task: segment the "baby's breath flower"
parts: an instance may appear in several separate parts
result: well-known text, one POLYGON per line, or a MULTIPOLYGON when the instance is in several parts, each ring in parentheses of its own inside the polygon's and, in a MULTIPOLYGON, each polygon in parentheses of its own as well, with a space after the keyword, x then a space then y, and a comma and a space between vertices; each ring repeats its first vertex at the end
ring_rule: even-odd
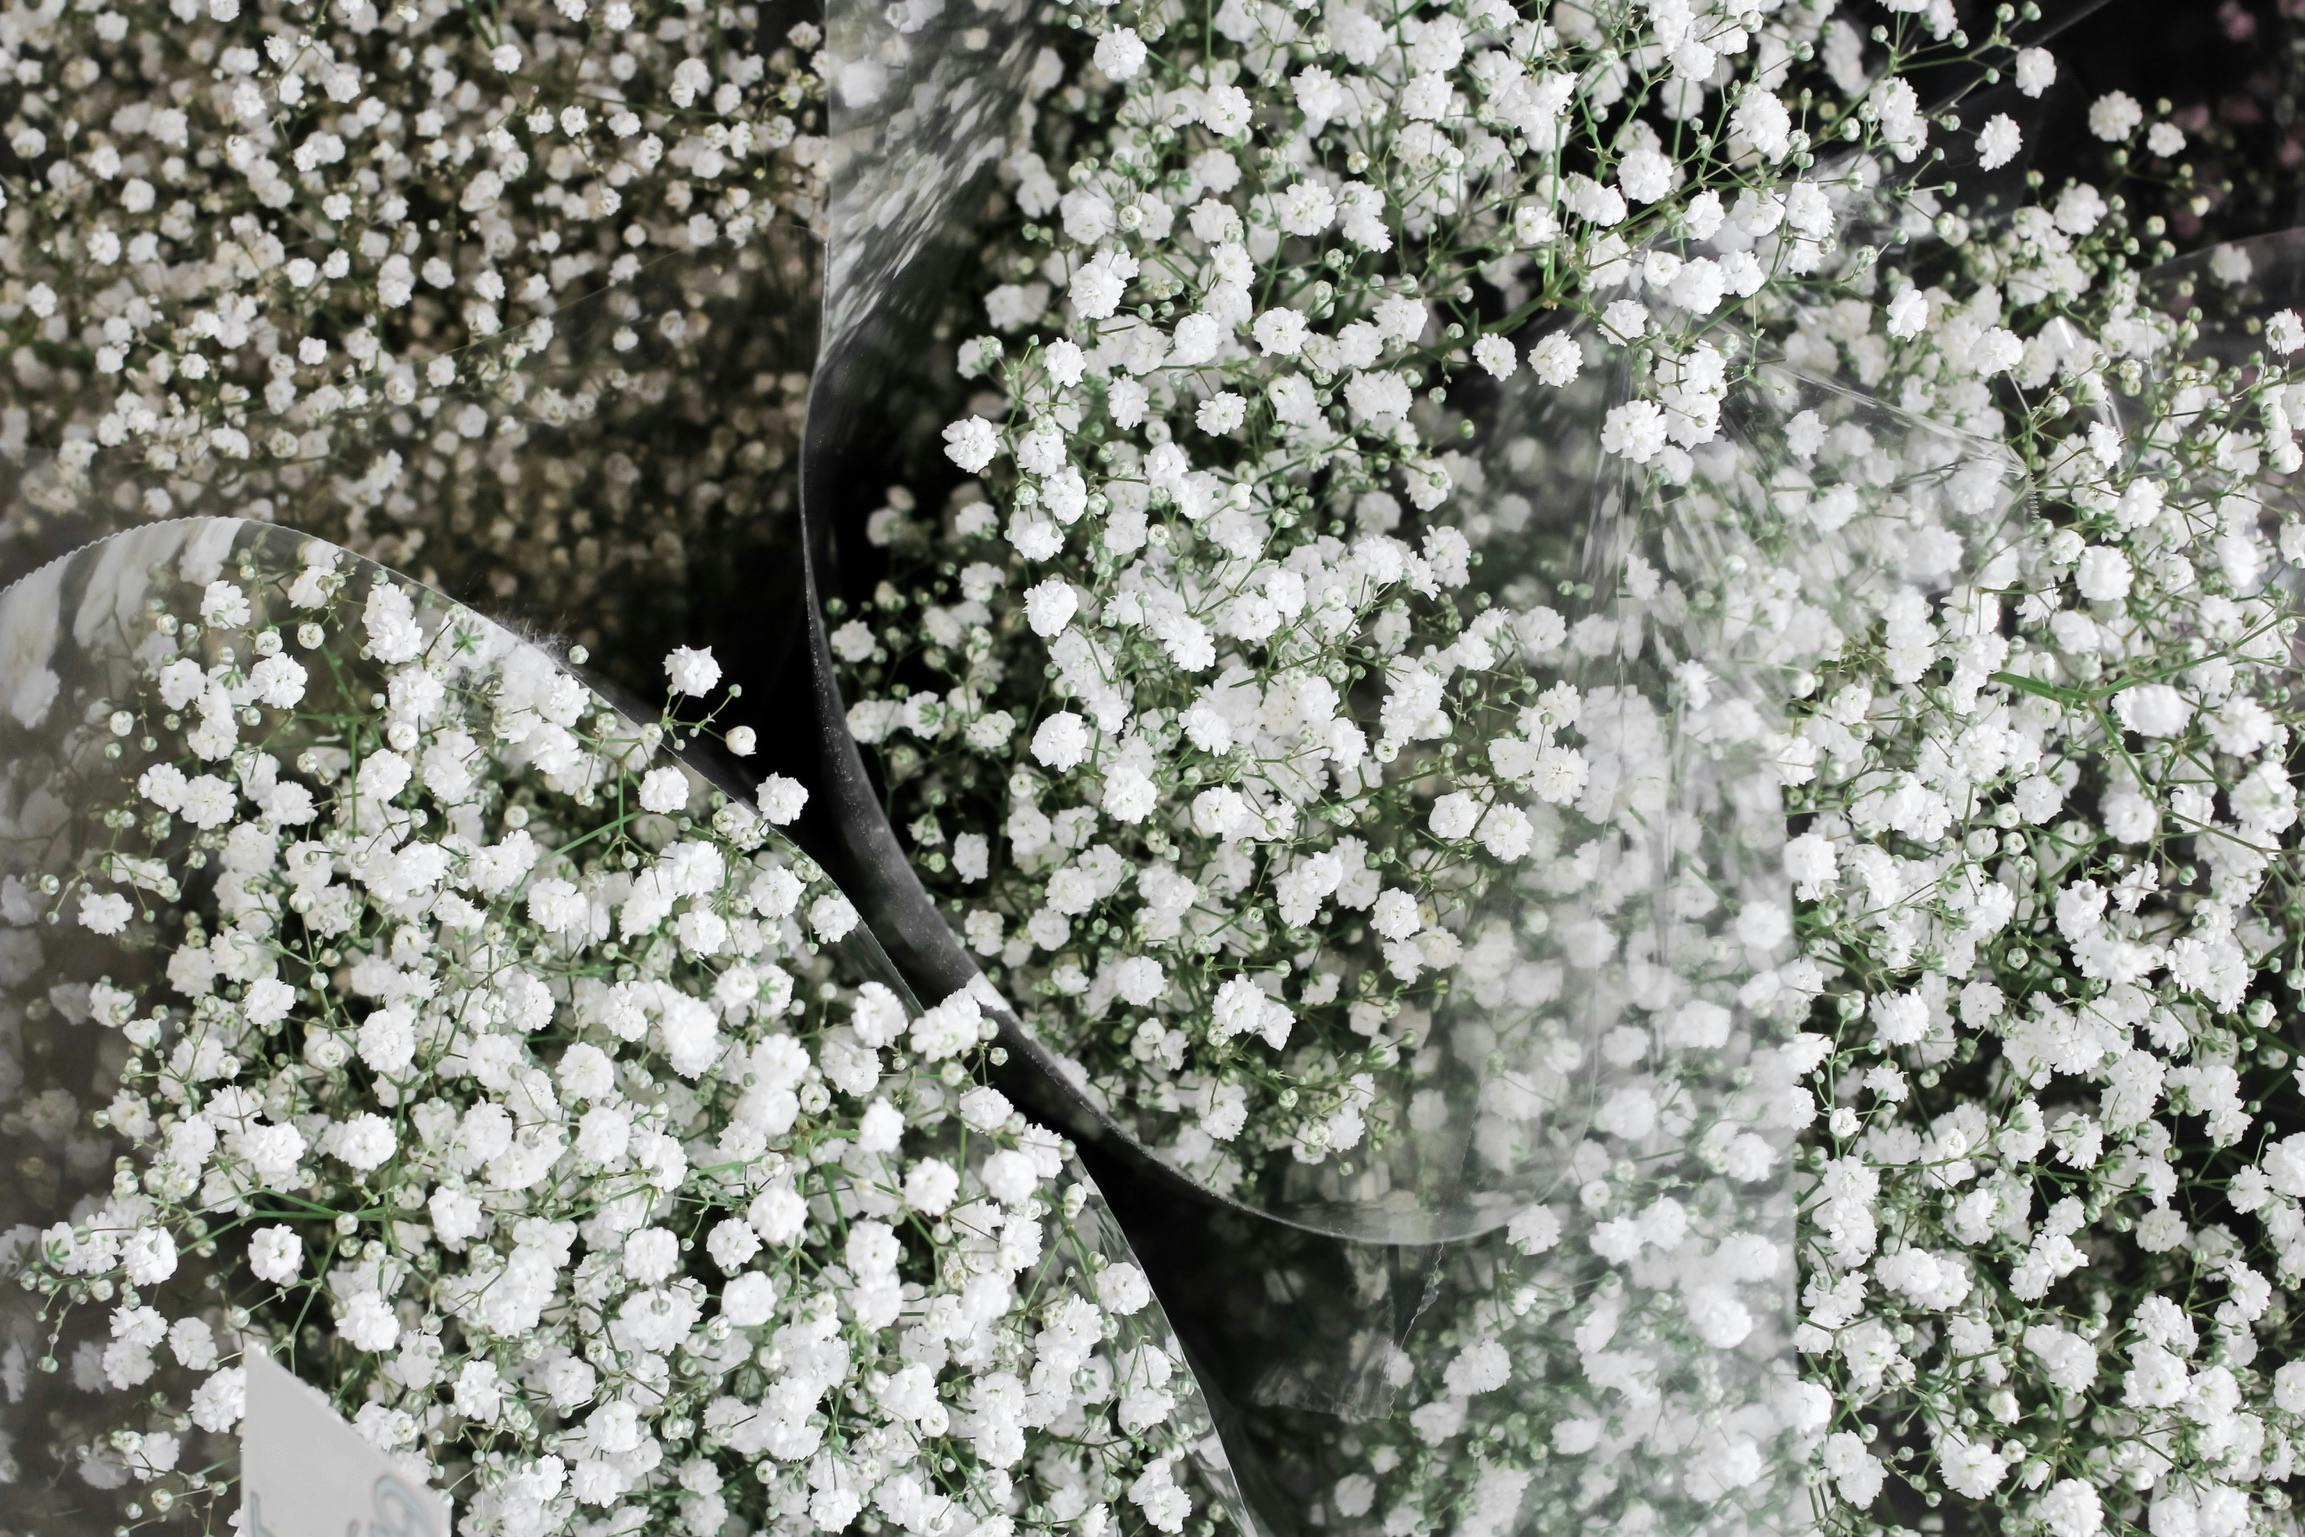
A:
MULTIPOLYGON (((1004 1530, 1019 1510, 1122 1499, 1155 1478, 1164 1530, 1232 1513, 1185 1450, 1208 1431, 1141 1275, 1107 1251, 1106 1219, 1063 1143, 1014 1113, 978 1114, 991 1031, 965 991, 913 1021, 860 942, 855 909, 814 866, 682 763, 656 755, 715 708, 711 654, 683 648, 668 658, 664 719, 632 723, 534 646, 366 565, 307 602, 293 592, 300 540, 257 524, 173 523, 82 554, 0 597, 0 635, 71 597, 132 618, 48 653, 69 680, 0 763, 0 804, 45 781, 60 815, 7 822, 0 850, 0 952, 40 948, 39 980, 88 1002, 41 1027, 120 1036, 101 1067, 10 1029, 0 1066, 52 1077, 4 1133, 28 1165, 72 1153, 84 1200, 50 1186, 9 1271, 78 1369, 29 1379, 44 1423, 12 1444, 64 1460, 38 1490, 11 1482, 12 1510, 57 1527, 102 1504, 127 1519, 218 1524, 230 1487, 197 1470, 233 1453, 249 1352, 274 1354, 322 1389, 372 1442, 419 1458, 471 1523, 537 1537, 604 1507, 681 1509, 683 1531, 766 1526, 827 1488, 849 1490, 916 1529, 1004 1530), (267 706, 243 665, 290 606, 318 629, 303 697, 267 706), (243 737, 205 753, 212 690, 243 737), (97 871, 164 899, 143 905, 87 884, 97 871), (291 785, 305 808, 292 827, 274 814, 291 785), (81 923, 46 923, 70 899, 81 923)), ((789 822, 806 796, 782 776, 761 787, 766 814, 789 822)), ((14 1020, 29 978, 11 963, 0 985, 14 1020)))

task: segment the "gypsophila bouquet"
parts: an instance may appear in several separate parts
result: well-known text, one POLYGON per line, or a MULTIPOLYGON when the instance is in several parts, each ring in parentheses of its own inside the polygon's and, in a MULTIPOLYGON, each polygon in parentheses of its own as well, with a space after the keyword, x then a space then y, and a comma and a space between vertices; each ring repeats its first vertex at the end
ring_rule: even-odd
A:
MULTIPOLYGON (((709 607, 706 557, 775 548, 788 510, 810 345, 822 144, 813 56, 822 27, 748 5, 329 5, 186 0, 167 7, 18 4, 0 18, 0 63, 14 87, 0 111, 0 321, 11 392, 0 408, 0 475, 13 501, 0 535, 0 579, 12 579, 77 542, 158 517, 215 511, 282 521, 508 608, 545 584, 558 604, 544 619, 599 632, 629 610, 597 600, 646 575, 690 608, 709 607)), ((635 613, 618 639, 654 641, 635 613)))
MULTIPOLYGON (((946 453, 994 491, 917 528, 894 503, 877 530, 903 573, 830 636, 854 676, 850 729, 879 752, 920 865, 1031 1031, 1171 1159, 1216 1188, 1291 1176, 1280 1165, 1377 1162, 1433 1061, 1418 1050, 1484 920, 1531 858, 1617 820, 1581 728, 1588 681, 1624 696, 1610 605, 1642 551, 1637 491, 1612 565, 1596 572, 1576 517, 1596 478, 1632 469, 1667 486, 1688 481, 1762 352, 1737 330, 1837 285, 1835 202, 1860 182, 1861 153, 1821 168, 1778 90, 1828 32, 1810 11, 1771 12, 1754 27, 1677 8, 1524 21, 1504 6, 1392 23, 1343 5, 1311 25, 1119 8, 1038 119, 1044 140, 1011 160, 1017 243, 985 305, 996 333, 963 346, 963 371, 1002 384, 1003 407, 952 424, 946 453), (1671 158, 1647 108, 1657 95, 1697 148, 1671 158), (1507 441, 1467 443, 1494 419, 1507 441)), ((1845 142, 1894 157, 1922 120, 1912 87, 1890 79, 1865 95, 1845 142)), ((1705 695, 1703 641, 1692 633, 1640 686, 1705 695)), ((1671 536, 1710 555, 1753 536, 1735 525, 1671 536)), ((1901 35, 1891 60, 1918 69, 1930 44, 1901 35)), ((1627 600, 1648 602, 1658 585, 1633 573, 1627 600)))
POLYGON ((36 576, 0 601, 18 726, 0 805, 7 1035, 0 1063, 23 1086, 4 1128, 43 1219, 10 1233, 9 1392, 44 1406, 44 1438, 7 1449, 11 1507, 58 1522, 105 1490, 118 1523, 226 1529, 233 1477, 211 1448, 239 1419, 247 1353, 271 1352, 321 1388, 368 1439, 437 1477, 474 1533, 791 1530, 1176 1532, 1212 1502, 1187 1451, 1198 1401, 1139 1270, 1124 1260, 1067 1148, 981 1082, 989 1027, 968 994, 917 1012, 890 982, 850 904, 775 834, 806 793, 773 777, 750 804, 712 789, 668 750, 710 735, 726 701, 710 651, 675 651, 660 720, 635 725, 532 644, 327 545, 251 524, 206 521, 123 536, 36 576))
MULTIPOLYGON (((2004 432, 2037 468, 2045 504, 1956 607, 1908 609, 1900 648, 1846 655, 1813 692, 1801 733, 1818 755, 1790 792, 1807 828, 1787 846, 1814 983, 1828 998, 1832 1031, 1801 1337, 1835 1403, 1824 1466, 1855 1527, 1893 1485, 2068 1537, 2139 1525, 2159 1535, 2287 1531, 2300 1384, 2289 1364, 2295 1262, 2277 1149, 2298 1088, 2278 1017, 2293 1005, 2292 788, 2296 524, 2282 480, 2295 469, 2293 251, 2284 241, 2223 248, 2141 283, 2120 258, 2128 232, 2118 197, 2075 182, 1992 233, 1936 256, 1937 280, 1890 278, 1887 334, 1812 335, 1811 346, 1879 349, 1909 389, 2004 432), (2041 397, 2016 409, 1977 386, 1975 348, 1996 323, 2026 335, 2017 384, 2041 397), (2006 293, 1999 313, 1952 296, 2006 293), (1897 337, 1896 305, 1920 322, 1897 337)), ((2101 136, 2123 144, 2141 128, 2133 102, 2110 101, 2090 113, 2101 136)))
POLYGON ((946 432, 950 460, 985 483, 925 518, 897 497, 874 530, 895 575, 831 631, 921 875, 1035 1039, 1103 1110, 1209 1188, 1286 1204, 1308 1163, 1414 1174, 1385 1144, 1551 1171, 1577 1198, 1534 1203, 1425 1270, 1418 1324, 1358 1335, 1401 1388, 1388 1429, 1283 1416, 1267 1451, 1332 1476, 1323 1521, 1391 1530, 1541 1530, 1602 1514, 1633 1529, 1861 1528, 1936 1507, 1997 1529, 2084 1537, 2129 1519, 2171 1536, 2284 1529, 2292 1406, 2278 1392, 2283 1176, 2236 1161, 2251 1108, 2294 1099, 2276 1008, 2250 974, 2291 963, 2284 855, 2292 606, 2275 479, 2298 467, 2285 357, 2301 333, 2236 250, 2206 259, 2207 303, 2250 333, 2223 375, 2180 368, 2194 293, 2139 281, 2160 226, 2125 223, 2124 181, 2185 188, 2184 134, 2119 93, 2082 112, 2109 171, 1988 211, 1906 169, 1950 159, 1986 183, 2025 147, 2018 113, 2056 80, 2052 55, 2005 40, 2008 7, 1963 33, 1950 7, 1904 6, 1872 32, 1826 7, 1453 8, 1387 20, 1341 4, 1309 13, 1115 8, 1095 16, 1011 167, 1012 236, 962 372, 999 391, 946 432), (1649 1072, 1728 1039, 1674 987, 1706 973, 1653 934, 1637 857, 1593 833, 1687 809, 1756 763, 1795 816, 1779 856, 1801 953, 1776 951, 1786 911, 1720 877, 1756 840, 1683 837, 1674 902, 1750 947, 1716 972, 1743 1033, 1807 1022, 1778 1059, 1810 1082, 1740 1124, 1700 1075, 1649 1072), (1801 1306, 1739 1322, 1736 1281, 1790 1284, 1766 1251, 1768 1154, 1808 1128, 1801 1306), (1716 1362, 1791 1339, 1812 1364, 1808 1383, 1699 1401, 1656 1364, 1716 1362), (1963 115, 1928 108, 1919 72, 1953 54, 1991 61, 2012 92, 1963 115), (1712 1208, 1611 1145, 1654 1134, 1747 1195, 1712 1208), (1807 1437, 1824 1480, 1808 1513, 1760 1493, 1807 1437), (1478 1114, 1447 1136, 1454 1069, 1487 1053, 1478 1114), (1608 1003, 1594 944, 1648 989, 1632 1009, 1608 1003), (1563 1136, 1538 1159, 1497 1147, 1500 1119, 1563 1136), (1604 764, 1674 765, 1644 801, 1604 764), (2270 1254, 2249 1260, 2231 1214, 2263 1210, 2270 1254), (2215 1276, 2215 1334, 2175 1302, 2215 1276), (2097 1343, 2119 1327, 2127 1377, 2099 1377, 2097 1343), (1637 699, 1588 739, 1602 687, 1637 699), (1556 994, 1582 1051, 1547 1045, 1556 994), (1495 939, 1500 903, 1544 935, 1495 939), (1644 1457, 1689 1453, 1665 1480, 1644 1457))

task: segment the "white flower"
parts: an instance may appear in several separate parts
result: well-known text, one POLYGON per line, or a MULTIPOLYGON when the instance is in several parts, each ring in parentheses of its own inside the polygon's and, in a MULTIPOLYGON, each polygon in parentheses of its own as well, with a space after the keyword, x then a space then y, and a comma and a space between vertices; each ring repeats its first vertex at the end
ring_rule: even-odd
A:
POLYGON ((2034 1505, 2034 1515, 2054 1537, 2097 1537, 2103 1530, 2103 1514, 2100 1498, 2095 1488, 2081 1478, 2067 1478, 2051 1486, 2034 1505))
POLYGON ((1917 289, 1909 285, 1900 289, 1890 302, 1887 312, 1887 331, 1893 337, 1906 340, 1919 335, 1927 321, 1928 307, 1926 297, 1917 289))
POLYGON ((248 1250, 250 1270, 261 1280, 284 1286, 296 1281, 301 1271, 302 1241, 293 1230, 284 1226, 275 1225, 255 1230, 251 1237, 248 1250))
MULTIPOLYGON (((1099 320, 1113 315, 1137 266, 1133 258, 1105 252, 1076 269, 1067 285, 1073 306, 1083 319, 1099 320)), ((968 425, 957 423, 947 431, 948 453, 965 471, 971 467, 957 450, 953 434, 968 427, 972 435, 966 440, 970 457, 982 456, 975 469, 981 469, 992 460, 993 448, 988 438, 980 446, 970 424, 980 425, 988 435, 991 425, 973 417, 968 425)))
POLYGON ((1222 342, 1224 331, 1216 318, 1200 311, 1179 319, 1172 337, 1168 362, 1173 366, 1190 367, 1205 363, 1214 358, 1222 342))
POLYGON ((944 430, 945 451, 948 458, 966 473, 980 473, 988 467, 998 452, 998 436, 993 424, 978 415, 950 424, 944 430))
POLYGON ((1239 86, 1221 83, 1201 91, 1198 115, 1199 122, 1215 137, 1223 139, 1244 133, 1250 124, 1254 110, 1252 101, 1239 86))
POLYGON ((1131 764, 1120 764, 1107 774, 1100 804, 1107 815, 1124 824, 1140 822, 1150 815, 1159 802, 1159 788, 1148 774, 1131 764))
POLYGON ((1978 337, 1971 351, 1971 367, 1982 378, 2014 369, 2022 358, 2023 346, 2021 339, 2005 327, 1990 327, 1978 337))
POLYGON ((1326 187, 1317 182, 1306 181, 1293 184, 1275 199, 1276 219, 1283 233, 1298 236, 1318 235, 1335 221, 1336 200, 1326 187))
POLYGON ((2015 80, 2019 91, 2026 96, 2037 98, 2044 94, 2056 79, 2057 71, 2053 56, 2045 49, 2035 47, 2022 50, 2017 54, 2014 63, 2015 80))
POLYGON ((1501 380, 1508 378, 1517 370, 1519 359, 1511 343, 1504 337, 1492 334, 1481 338, 1474 343, 1472 353, 1475 362, 1493 377, 1501 380))
POLYGON ((675 649, 666 656, 663 664, 671 693, 699 698, 706 695, 719 685, 722 674, 710 648, 692 648, 683 646, 675 649))
POLYGON ((177 1270, 178 1256, 174 1241, 166 1229, 147 1227, 132 1232, 121 1245, 121 1263, 128 1280, 136 1286, 151 1286, 165 1280, 177 1270))
POLYGON ((1618 184, 1628 201, 1640 204, 1657 202, 1667 195, 1672 186, 1673 162, 1656 149, 1639 148, 1626 155, 1618 168, 1618 184))
POLYGON ((1294 356, 1300 351, 1307 333, 1305 318, 1295 309, 1280 307, 1266 310, 1257 316, 1251 328, 1252 336, 1265 356, 1294 356))
POLYGON ((362 762, 355 781, 359 795, 374 800, 387 801, 399 796, 415 776, 413 766, 401 754, 387 749, 372 753, 362 762))
POLYGON ((339 1332, 355 1349, 372 1352, 381 1352, 391 1349, 400 1337, 400 1324, 389 1303, 374 1290, 364 1290, 350 1297, 341 1311, 338 1321, 339 1332))
POLYGON ((1667 441, 1667 426, 1662 408, 1649 400, 1633 400, 1611 408, 1603 424, 1601 445, 1605 451, 1621 456, 1636 464, 1646 464, 1665 448, 1667 441))
POLYGON ((1528 356, 1529 365, 1536 377, 1546 384, 1558 387, 1573 382, 1583 367, 1581 350, 1569 336, 1556 332, 1542 339, 1530 348, 1528 356))
POLYGON ((627 1235, 622 1248, 621 1269, 627 1279, 642 1285, 651 1285, 670 1277, 678 1266, 680 1245, 677 1236, 667 1229, 652 1226, 627 1235))
POLYGON ((1049 578, 1035 585, 1026 594, 1025 605, 1028 621, 1035 633, 1045 638, 1054 636, 1064 630, 1079 607, 1075 590, 1069 583, 1057 578, 1049 578))
POLYGON ((2148 1341, 2132 1347, 2132 1367, 2124 1374, 2122 1384, 2123 1400, 2129 1407, 2143 1409, 2168 1408, 2184 1400, 2190 1385, 2190 1375, 2182 1359, 2160 1344, 2148 1341))
POLYGON ((1113 81, 1126 81, 1135 77, 1146 59, 1147 49, 1135 31, 1126 27, 1114 27, 1107 30, 1098 40, 1093 56, 1096 67, 1113 81))
POLYGON ((986 1190, 1003 1205, 1014 1208, 1026 1205, 1038 1188, 1040 1177, 1031 1159, 1017 1150, 1005 1149, 988 1157, 981 1172, 986 1190))
POLYGON ((2118 142, 2129 136, 2143 121, 2143 109, 2136 100, 2123 92, 2113 91, 2097 99, 2088 112, 2089 131, 2098 138, 2110 142, 2118 142))
POLYGON ((1881 1043, 1892 1048, 1919 1044, 1928 1031, 1927 1001, 1917 993, 1904 992, 1877 996, 1872 1000, 1868 1012, 1881 1043))
POLYGON ((1086 722, 1079 714, 1068 710, 1055 712, 1043 720, 1036 729, 1032 741, 1032 754, 1036 761, 1060 773, 1067 772, 1086 761, 1093 740, 1086 722))
POLYGON ((789 825, 800 816, 810 796, 807 788, 792 778, 782 775, 771 775, 758 785, 756 795, 756 803, 763 818, 776 827, 789 825))
POLYGON ((820 1530, 832 1533, 844 1532, 863 1509, 863 1495, 853 1487, 835 1485, 815 1489, 810 1495, 807 1508, 809 1517, 820 1530))
POLYGON ((1530 1206, 1517 1213, 1508 1224, 1507 1236, 1515 1250, 1525 1255, 1537 1255, 1555 1248, 1563 1232, 1563 1224, 1558 1214, 1546 1206, 1530 1206))
POLYGON ((1844 1430, 1826 1438, 1823 1455, 1824 1467, 1843 1501, 1860 1509, 1870 1506, 1885 1483, 1886 1469, 1869 1451, 1859 1436, 1844 1430))
POLYGON ((1492 1339, 1475 1340, 1461 1349, 1444 1370, 1443 1381, 1450 1393, 1462 1396, 1492 1391, 1504 1386, 1511 1378, 1511 1355, 1500 1342, 1492 1339))
POLYGON ((1980 167, 1988 171, 1997 169, 2013 160, 2021 147, 2021 133, 2014 119, 2004 113, 1993 116, 1977 134, 1976 145, 1980 167))
POLYGON ((2175 687, 2165 684, 2146 684, 2125 689, 2115 695, 2112 702, 2115 714, 2126 728, 2147 737, 2172 737, 2182 734, 2192 719, 2192 706, 2175 687))
POLYGON ((749 1271, 732 1278, 721 1290, 719 1297, 720 1312, 730 1325, 739 1329, 757 1328, 775 1316, 778 1292, 774 1277, 763 1271, 749 1271))
POLYGON ((959 1173, 949 1164, 939 1159, 922 1159, 907 1170, 904 1185, 904 1195, 907 1204, 929 1216, 939 1216, 949 1210, 960 1188, 959 1173))
POLYGON ((1781 160, 1790 153, 1792 121, 1790 112, 1774 94, 1756 86, 1747 89, 1740 97, 1731 118, 1731 128, 1767 161, 1781 160))
POLYGON ((1984 1499, 1998 1487, 2007 1474, 2007 1462, 1988 1445, 1976 1443, 1957 1433, 1948 1432, 1941 1437, 1938 1448, 1939 1469, 1947 1487, 1969 1499, 1984 1499))
POLYGON ((1124 1262, 1111 1265, 1097 1275, 1096 1286, 1098 1304, 1107 1312, 1117 1317, 1130 1316, 1142 1310, 1152 1299, 1151 1289, 1143 1271, 1133 1264, 1124 1262))
POLYGON ((833 892, 818 897, 808 906, 809 925, 819 937, 828 943, 840 941, 859 926, 860 918, 852 903, 843 895, 833 892))
POLYGON ((1229 391, 1220 391, 1202 402, 1196 410, 1196 425, 1204 432, 1216 435, 1225 435, 1236 431, 1244 422, 1246 414, 1246 402, 1239 394, 1229 391))
POLYGON ((912 1023, 910 1038, 916 1050, 929 1060, 941 1060, 956 1055, 979 1038, 983 1024, 982 1010, 973 995, 962 992, 951 995, 925 1012, 912 1023))
POLYGON ((1837 876, 1838 853, 1832 841, 1815 832, 1807 832, 1788 839, 1784 849, 1785 874, 1793 881, 1796 896, 1806 900, 1813 900, 1822 895, 1837 876))
POLYGON ((2129 560, 2119 549, 2094 544, 2083 552, 2075 568, 2075 585, 2084 597, 2092 601, 2105 602, 2117 601, 2127 596, 2131 588, 2133 573, 2129 560))
POLYGON ((1447 840, 1461 840, 1471 835, 1481 816, 1480 805, 1461 792, 1451 792, 1437 799, 1429 818, 1429 825, 1435 837, 1447 840))
POLYGON ((756 1196, 746 1209, 747 1221, 761 1240, 772 1246, 789 1244, 799 1237, 804 1227, 807 1215, 807 1205, 789 1185, 778 1184, 771 1186, 756 1196))
POLYGON ((245 592, 235 584, 220 580, 209 583, 202 596, 200 610, 203 621, 214 628, 235 629, 248 625, 253 611, 245 592))
POLYGON ((570 882, 555 877, 537 882, 528 889, 527 910, 530 918, 542 931, 555 934, 568 932, 585 922, 592 908, 589 900, 570 882))
POLYGON ((650 770, 642 777, 636 797, 643 809, 657 814, 672 814, 685 809, 689 799, 689 785, 685 774, 677 767, 665 765, 650 770))
POLYGON ((202 774, 185 782, 178 795, 178 810, 188 823, 204 830, 212 830, 223 825, 233 815, 235 799, 231 784, 215 776, 202 774))
POLYGON ((354 1169, 365 1171, 379 1167, 392 1157, 396 1149, 396 1139, 391 1122, 372 1112, 362 1112, 346 1119, 331 1128, 327 1140, 330 1150, 340 1159, 354 1169))
POLYGON ((1252 1033, 1259 1035, 1276 1050, 1285 1045, 1293 1023, 1293 1015, 1286 1005, 1264 993, 1246 978, 1234 977, 1220 987, 1211 1010, 1211 1019, 1216 1032, 1223 1037, 1252 1033))
POLYGON ((77 917, 81 926, 99 935, 109 936, 122 933, 133 915, 133 908, 126 898, 116 893, 99 893, 92 890, 82 890, 77 917))
POLYGON ((376 1073, 389 1077, 403 1072, 414 1062, 417 1040, 413 1018, 405 1006, 393 1005, 375 1010, 361 1024, 357 1032, 357 1051, 363 1063, 376 1073))
POLYGON ((262 659, 250 670, 249 681, 261 703, 276 709, 291 709, 302 699, 308 679, 307 671, 298 663, 285 655, 275 655, 262 659))

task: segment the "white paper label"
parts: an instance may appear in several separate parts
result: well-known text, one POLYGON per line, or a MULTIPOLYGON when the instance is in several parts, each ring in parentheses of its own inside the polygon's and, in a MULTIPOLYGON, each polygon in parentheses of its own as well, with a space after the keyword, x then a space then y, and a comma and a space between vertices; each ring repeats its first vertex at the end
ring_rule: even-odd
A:
POLYGON ((246 1397, 242 1436, 243 1537, 449 1537, 451 1511, 447 1498, 405 1474, 369 1443, 318 1393, 266 1356, 246 1357, 246 1397))

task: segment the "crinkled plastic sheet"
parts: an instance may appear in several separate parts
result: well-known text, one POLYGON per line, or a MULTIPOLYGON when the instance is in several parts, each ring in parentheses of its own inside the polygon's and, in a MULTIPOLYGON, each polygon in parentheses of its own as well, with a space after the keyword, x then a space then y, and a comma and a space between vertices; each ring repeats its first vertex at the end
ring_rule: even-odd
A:
MULTIPOLYGON (((566 660, 403 577, 288 529, 240 520, 169 520, 111 537, 59 558, 0 593, 0 983, 0 1164, 13 1172, 0 1195, 0 1463, 10 1469, 0 1527, 54 1537, 98 1537, 137 1515, 124 1505, 136 1492, 90 1488, 75 1472, 70 1446, 88 1430, 136 1418, 141 1393, 90 1394, 74 1380, 77 1333, 58 1337, 12 1274, 50 1224, 83 1221, 114 1188, 115 1160, 126 1146, 90 1118, 111 1100, 130 1050, 122 1034, 91 1019, 91 984, 100 980, 132 993, 167 993, 168 950, 139 936, 98 937, 60 914, 75 887, 119 841, 106 809, 133 802, 149 748, 118 733, 115 712, 150 681, 157 611, 176 612, 210 580, 233 579, 256 603, 256 624, 297 622, 283 595, 296 575, 316 562, 330 566, 356 592, 387 584, 406 592, 427 635, 458 632, 454 678, 468 686, 500 679, 556 680, 574 676, 566 660)), ((1195 1464, 1203 1513, 1253 1531, 1197 1389, 1183 1382, 1177 1421, 1195 1464)), ((825 949, 826 975, 850 987, 877 980, 917 1011, 918 1004, 867 927, 825 949)), ((718 791, 741 805, 751 798, 652 742, 631 717, 616 713, 612 739, 633 743, 643 762, 679 766, 697 797, 718 791)), ((202 1309, 210 1282, 226 1270, 195 1252, 147 1298, 172 1314, 202 1309)), ((1130 1257, 1127 1243, 1083 1170, 1072 1162, 1063 1177, 1091 1191, 1077 1229, 1089 1251, 1111 1262, 1130 1257)), ((135 875, 113 871, 163 905, 198 904, 210 879, 193 866, 135 875)), ((232 1438, 195 1435, 182 1464, 233 1466, 232 1438)), ((323 656, 333 676, 360 680, 371 666, 348 637, 323 656)), ((258 1309, 250 1334, 258 1349, 297 1339, 293 1322, 258 1309)), ((1181 1355, 1155 1302, 1137 1337, 1181 1355)), ((268 744, 291 756, 299 726, 287 720, 268 744)), ((106 1309, 81 1307, 75 1328, 99 1327, 106 1309)), ((596 711, 615 709, 595 691, 596 711)))
POLYGON ((2162 347, 2138 348, 2165 373, 2170 363, 2178 360, 2211 361, 2226 367, 2244 366, 2257 356, 2277 357, 2264 328, 2281 311, 2305 312, 2305 229, 2288 229, 2212 246, 2148 270, 2139 286, 2146 313, 2173 328, 2190 315, 2194 333, 2191 345, 2180 355, 2162 347))

